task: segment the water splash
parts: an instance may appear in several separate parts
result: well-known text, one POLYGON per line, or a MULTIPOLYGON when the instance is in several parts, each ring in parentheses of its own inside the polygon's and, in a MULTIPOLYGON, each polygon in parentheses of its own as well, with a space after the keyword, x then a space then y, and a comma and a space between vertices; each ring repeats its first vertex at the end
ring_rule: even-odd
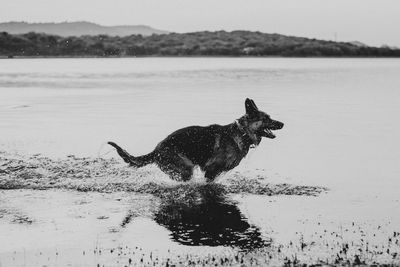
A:
MULTIPOLYGON (((72 155, 62 159, 52 159, 38 155, 28 157, 0 152, 0 189, 49 189, 53 188, 83 191, 111 192, 120 191, 144 193, 159 195, 172 190, 176 192, 183 192, 200 183, 193 182, 183 183, 173 181, 156 167, 151 165, 146 167, 137 169, 129 167, 120 161, 115 159, 89 158, 80 158, 72 155)), ((285 183, 268 183, 268 178, 259 176, 252 177, 238 172, 232 172, 220 181, 213 184, 225 193, 247 193, 263 195, 305 195, 316 196, 328 189, 322 187, 294 185, 285 183)))

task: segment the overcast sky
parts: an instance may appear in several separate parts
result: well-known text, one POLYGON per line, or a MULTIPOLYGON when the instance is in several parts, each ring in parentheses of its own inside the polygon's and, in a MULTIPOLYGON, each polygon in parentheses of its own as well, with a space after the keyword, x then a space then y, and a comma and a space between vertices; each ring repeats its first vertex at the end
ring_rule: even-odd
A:
POLYGON ((205 30, 256 30, 269 33, 276 33, 333 40, 336 34, 338 41, 349 41, 358 40, 365 43, 378 46, 385 44, 400 46, 400 36, 398 27, 400 26, 400 0, 111 0, 1 0, 0 15, 0 22, 13 21, 42 22, 55 22, 84 20, 106 25, 117 25, 126 24, 133 25, 142 24, 165 30, 177 32, 187 32, 205 30))

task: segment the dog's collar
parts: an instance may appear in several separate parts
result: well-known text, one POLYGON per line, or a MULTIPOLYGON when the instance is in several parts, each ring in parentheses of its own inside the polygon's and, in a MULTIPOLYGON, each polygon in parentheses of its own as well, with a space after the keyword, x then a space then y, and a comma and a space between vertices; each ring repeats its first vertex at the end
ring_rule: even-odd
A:
POLYGON ((256 145, 250 140, 252 140, 248 133, 240 123, 239 120, 235 120, 235 122, 234 122, 240 132, 241 132, 242 136, 243 137, 244 137, 248 140, 250 144, 249 143, 250 148, 254 148, 256 145))
MULTIPOLYGON (((252 142, 250 137, 249 134, 240 123, 239 120, 235 120, 236 127, 238 128, 239 132, 243 133, 242 134, 242 138, 243 137, 248 140, 250 144, 249 143, 250 148, 254 148, 256 145, 252 142)), ((242 144, 238 144, 239 148, 244 145, 242 144)))

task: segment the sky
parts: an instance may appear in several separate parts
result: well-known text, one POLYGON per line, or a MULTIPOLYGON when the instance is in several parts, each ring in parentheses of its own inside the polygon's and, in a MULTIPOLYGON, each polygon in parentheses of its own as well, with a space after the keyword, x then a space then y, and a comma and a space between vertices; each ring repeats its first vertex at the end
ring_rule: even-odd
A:
POLYGON ((111 0, 1 0, 0 17, 0 22, 15 21, 38 22, 88 21, 106 25, 147 25, 160 29, 175 32, 189 32, 207 30, 211 31, 220 30, 248 30, 307 37, 327 40, 348 41, 359 41, 369 45, 380 46, 384 44, 400 47, 400 35, 398 31, 400 24, 400 0, 111 0))

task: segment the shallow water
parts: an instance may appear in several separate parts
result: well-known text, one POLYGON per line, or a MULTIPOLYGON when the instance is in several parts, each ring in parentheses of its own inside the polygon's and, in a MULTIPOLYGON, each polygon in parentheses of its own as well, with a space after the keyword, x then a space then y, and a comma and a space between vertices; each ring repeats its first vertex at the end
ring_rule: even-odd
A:
MULTIPOLYGON (((58 235, 54 242, 48 237, 38 249, 47 255, 56 247, 73 255, 81 254, 81 248, 93 249, 99 237, 103 248, 117 248, 120 244, 162 254, 169 248, 170 253, 204 259, 200 254, 229 255, 233 259, 249 247, 258 248, 258 252, 245 252, 239 256, 264 260, 267 248, 281 264, 288 255, 297 254, 305 262, 314 263, 320 258, 332 259, 333 253, 323 249, 325 242, 337 252, 346 241, 362 243, 365 256, 365 240, 378 246, 399 229, 399 199, 400 152, 398 140, 400 127, 397 117, 400 110, 400 59, 291 59, 269 58, 132 58, 128 59, 22 59, 0 60, 0 121, 1 137, 0 188, 13 190, 0 192, 0 236, 12 236, 15 242, 0 246, 0 259, 7 263, 14 253, 31 253, 30 259, 39 260, 38 252, 32 248, 35 236, 46 231, 58 235), (259 108, 286 124, 274 140, 263 140, 259 147, 251 152, 238 168, 217 180, 216 186, 206 190, 199 173, 189 185, 173 182, 153 166, 138 171, 126 167, 113 150, 103 144, 111 139, 135 155, 149 152, 166 135, 182 126, 230 123, 244 113, 245 97, 253 98, 259 108), (86 218, 75 204, 68 200, 76 198, 93 198, 86 218), (65 204, 57 216, 51 214, 53 200, 65 204), (78 210, 78 217, 68 218, 68 209, 78 210), (308 252, 301 249, 304 240, 312 244, 308 252), (100 210, 105 219, 99 219, 93 214, 100 210), (81 227, 76 226, 79 216, 84 216, 81 227), (341 232, 340 237, 331 238, 333 232, 341 232), (152 246, 159 242, 161 247, 153 251, 152 246), (134 199, 141 205, 133 205, 129 199, 134 199), (290 243, 299 245, 300 249, 290 247, 290 243), (351 236, 342 229, 355 232, 351 236), (203 220, 209 214, 213 220, 203 220), (42 200, 42 205, 34 204, 42 200)), ((386 257, 370 256, 379 262, 396 261, 394 245, 386 257)), ((79 262, 96 262, 95 256, 86 254, 79 262)), ((119 259, 102 255, 100 262, 114 263, 119 259)), ((386 251, 387 244, 379 249, 386 251)))
POLYGON ((2 130, 1 144, 2 150, 33 154, 39 153, 52 157, 64 157, 69 154, 95 157, 104 141, 115 140, 133 154, 147 153, 170 132, 184 126, 230 123, 244 113, 244 97, 252 97, 261 109, 267 111, 272 117, 287 123, 282 131, 277 132, 278 138, 274 140, 264 140, 242 165, 245 170, 266 168, 295 180, 326 185, 360 184, 367 185, 398 185, 400 151, 396 139, 400 132, 397 116, 400 104, 399 77, 400 61, 396 59, 287 59, 253 58, 135 58, 131 59, 24 59, 0 61, 0 126, 2 130))

